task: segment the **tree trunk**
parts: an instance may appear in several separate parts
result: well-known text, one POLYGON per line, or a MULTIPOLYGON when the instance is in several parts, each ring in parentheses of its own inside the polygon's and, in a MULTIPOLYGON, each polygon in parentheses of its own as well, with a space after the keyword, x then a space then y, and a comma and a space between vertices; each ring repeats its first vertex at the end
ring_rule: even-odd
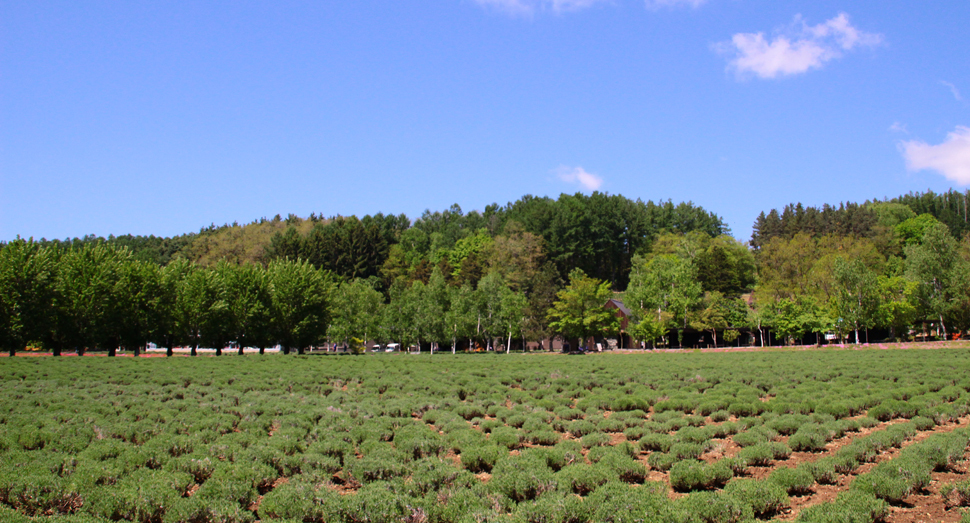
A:
POLYGON ((117 348, 113 345, 109 347, 108 352, 108 357, 114 357, 116 356, 117 348))
POLYGON ((238 347, 238 349, 237 354, 241 356, 242 355, 244 355, 244 348, 242 343, 240 343, 238 347))
POLYGON ((198 342, 194 342, 191 349, 190 355, 194 357, 195 356, 197 356, 198 342))
POLYGON ((855 344, 857 344, 857 346, 860 342, 859 337, 858 328, 857 325, 854 331, 855 335, 855 344))
POLYGON ((282 348, 281 346, 284 355, 288 355, 290 350, 288 345, 282 345, 282 348))
POLYGON ((15 346, 11 346, 11 347, 8 352, 9 357, 15 357, 16 355, 16 350, 15 346))
POLYGON ((304 355, 305 353, 305 347, 302 346, 298 347, 298 355, 304 355))
POLYGON ((511 338, 512 334, 511 329, 509 332, 507 346, 506 345, 506 350, 507 354, 510 354, 511 352, 511 338))
POLYGON ((457 338, 453 337, 452 349, 452 353, 453 355, 456 354, 456 339, 457 338))
POLYGON ((265 353, 265 347, 261 346, 259 348, 259 353, 260 355, 264 355, 265 353))
POLYGON ((61 356, 61 348, 59 344, 55 344, 52 350, 53 352, 53 356, 61 356))
POLYGON ((140 357, 141 349, 140 345, 136 345, 133 349, 133 357, 140 357))
POLYGON ((947 340, 947 333, 945 325, 943 321, 943 318, 941 314, 940 317, 940 324, 942 332, 942 337, 944 342, 945 341, 947 340))
POLYGON ((174 353, 173 349, 170 345, 171 345, 170 343, 166 348, 166 357, 172 357, 174 353))
POLYGON ((222 354, 222 348, 218 346, 217 345, 215 355, 217 356, 221 356, 222 354))

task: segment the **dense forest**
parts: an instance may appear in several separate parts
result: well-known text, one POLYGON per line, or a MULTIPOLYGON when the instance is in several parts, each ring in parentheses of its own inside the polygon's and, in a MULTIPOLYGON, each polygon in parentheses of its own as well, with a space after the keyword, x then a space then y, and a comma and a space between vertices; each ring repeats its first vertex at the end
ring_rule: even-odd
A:
POLYGON ((690 203, 646 202, 603 193, 562 195, 557 199, 532 196, 466 213, 457 204, 444 211, 426 211, 413 222, 403 215, 276 217, 241 225, 208 226, 197 232, 169 238, 131 235, 60 240, 16 240, 0 246, 0 344, 9 351, 38 346, 52 351, 143 347, 150 342, 166 347, 281 346, 299 351, 328 341, 361 345, 364 339, 438 347, 517 346, 558 336, 568 338, 619 337, 621 344, 681 346, 818 342, 822 335, 852 341, 959 333, 970 326, 970 244, 966 193, 940 193, 915 193, 892 199, 817 208, 794 204, 758 215, 748 244, 735 240, 719 216, 690 203), (631 318, 623 330, 613 314, 602 308, 611 297, 623 301, 631 318))

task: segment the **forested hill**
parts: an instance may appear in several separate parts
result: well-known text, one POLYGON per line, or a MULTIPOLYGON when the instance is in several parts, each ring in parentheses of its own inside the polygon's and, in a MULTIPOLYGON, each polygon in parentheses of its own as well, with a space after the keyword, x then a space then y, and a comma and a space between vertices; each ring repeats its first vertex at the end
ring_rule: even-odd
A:
POLYGON ((863 203, 844 203, 836 207, 827 204, 821 207, 805 207, 801 203, 786 205, 781 212, 776 209, 760 214, 754 224, 750 243, 753 248, 758 249, 772 238, 790 239, 800 232, 816 238, 827 235, 875 238, 909 220, 919 220, 918 216, 927 214, 946 225, 954 237, 959 238, 969 231, 968 210, 970 191, 960 192, 951 190, 940 195, 931 191, 911 193, 888 200, 874 200, 863 203))
POLYGON ((633 254, 647 251, 655 238, 663 232, 684 233, 698 231, 714 237, 731 232, 720 217, 694 204, 632 200, 623 196, 595 192, 591 195, 563 194, 557 199, 527 195, 506 205, 490 204, 482 211, 464 212, 457 204, 443 211, 426 211, 412 223, 406 216, 377 214, 361 217, 275 217, 241 225, 208 226, 197 232, 172 237, 140 236, 89 237, 40 242, 45 245, 69 247, 92 243, 106 243, 130 248, 136 258, 164 265, 175 257, 210 266, 224 259, 232 263, 266 263, 275 258, 303 258, 346 279, 365 278, 386 289, 396 279, 427 280, 436 266, 454 283, 475 282, 488 270, 488 257, 532 257, 548 265, 549 276, 563 281, 572 269, 579 267, 591 276, 612 282, 614 289, 626 288, 633 254))

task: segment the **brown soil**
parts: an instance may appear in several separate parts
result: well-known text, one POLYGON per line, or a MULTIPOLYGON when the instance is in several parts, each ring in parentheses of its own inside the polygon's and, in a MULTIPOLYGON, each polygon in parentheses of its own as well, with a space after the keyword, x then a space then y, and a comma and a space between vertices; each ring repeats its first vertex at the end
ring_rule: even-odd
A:
POLYGON ((449 449, 444 459, 451 460, 454 465, 462 469, 460 455, 456 454, 453 450, 449 449))
POLYGON ((362 486, 353 476, 344 471, 340 471, 332 475, 329 487, 342 495, 347 495, 356 493, 358 489, 362 486))

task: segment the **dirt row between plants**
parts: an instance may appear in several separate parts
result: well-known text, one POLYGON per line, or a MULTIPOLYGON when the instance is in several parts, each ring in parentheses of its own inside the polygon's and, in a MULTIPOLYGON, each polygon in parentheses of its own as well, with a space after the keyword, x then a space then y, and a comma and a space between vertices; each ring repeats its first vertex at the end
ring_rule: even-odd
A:
MULTIPOLYGON (((938 492, 941 485, 948 482, 970 479, 966 464, 962 464, 956 471, 940 472, 933 472, 931 484, 925 491, 913 495, 905 499, 903 505, 890 507, 890 512, 885 521, 889 523, 947 522, 959 522, 962 512, 958 509, 949 509, 944 505, 942 497, 938 492)), ((851 483, 856 477, 869 471, 879 463, 896 458, 903 449, 923 441, 935 434, 945 433, 970 426, 970 415, 920 433, 903 443, 900 448, 891 448, 879 454, 874 462, 863 464, 851 474, 839 476, 837 483, 833 485, 821 485, 816 483, 811 494, 800 496, 792 496, 791 507, 774 519, 780 521, 790 521, 795 519, 801 511, 810 506, 834 500, 839 493, 848 489, 851 483)), ((905 420, 894 420, 894 422, 884 423, 865 431, 830 442, 824 453, 793 453, 791 458, 779 462, 775 468, 796 466, 800 463, 817 460, 833 454, 856 439, 867 435, 896 423, 905 422, 905 420)), ((970 452, 963 457, 970 457, 970 452)))

